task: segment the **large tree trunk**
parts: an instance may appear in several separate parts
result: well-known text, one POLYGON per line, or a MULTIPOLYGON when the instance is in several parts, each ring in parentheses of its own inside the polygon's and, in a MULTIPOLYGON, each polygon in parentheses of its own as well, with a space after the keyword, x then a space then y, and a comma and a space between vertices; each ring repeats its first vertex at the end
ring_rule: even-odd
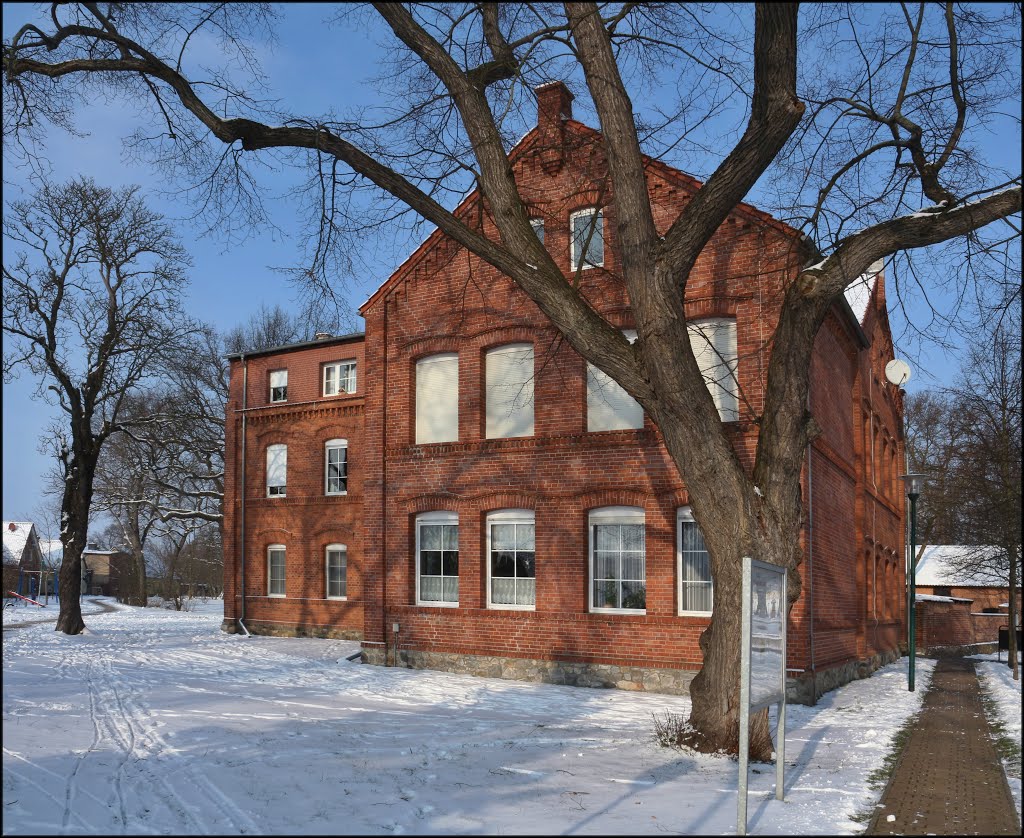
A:
POLYGON ((1019 671, 1017 639, 1018 611, 1016 600, 1016 592, 1018 576, 1018 564, 1019 556, 1016 545, 1011 545, 1009 549, 1009 596, 1008 600, 1009 616, 1009 642, 1008 649, 1009 665, 1011 666, 1014 680, 1019 680, 1019 671))
POLYGON ((62 505, 62 525, 61 538, 63 549, 63 558, 59 572, 60 608, 55 630, 71 635, 76 635, 82 632, 85 626, 81 611, 81 600, 82 554, 87 544, 88 516, 88 504, 83 504, 78 485, 67 482, 62 505))

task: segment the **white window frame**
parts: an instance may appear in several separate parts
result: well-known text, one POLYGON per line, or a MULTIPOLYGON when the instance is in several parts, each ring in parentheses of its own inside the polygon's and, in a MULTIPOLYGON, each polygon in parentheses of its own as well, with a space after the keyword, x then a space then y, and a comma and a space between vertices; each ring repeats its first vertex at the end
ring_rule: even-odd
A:
POLYGON ((415 402, 413 411, 414 433, 415 445, 438 444, 459 441, 459 357, 457 352, 444 352, 425 356, 416 360, 414 370, 413 394, 415 402), (446 362, 455 361, 455 387, 450 397, 454 399, 454 414, 452 418, 454 423, 454 435, 447 439, 434 439, 426 440, 421 438, 420 427, 421 409, 425 406, 421 404, 420 391, 420 378, 421 370, 428 364, 440 362, 446 362))
POLYGON ((322 372, 322 393, 324 397, 340 395, 351 395, 355 393, 357 388, 357 382, 356 359, 345 359, 343 360, 324 364, 322 372), (351 389, 340 389, 342 367, 351 367, 351 373, 345 379, 351 383, 351 389), (328 385, 328 371, 333 371, 333 387, 329 392, 328 385))
POLYGON ((269 371, 268 377, 269 391, 269 403, 283 403, 287 401, 288 375, 288 368, 278 369, 269 371), (283 375, 284 383, 276 386, 273 383, 275 375, 283 375), (274 390, 283 388, 284 392, 281 398, 274 398, 274 390))
POLYGON ((286 497, 287 477, 287 444, 276 443, 266 446, 266 496, 278 498, 286 497), (270 469, 271 449, 280 448, 284 449, 284 466, 285 472, 284 483, 271 485, 270 481, 271 477, 270 469), (279 489, 282 491, 273 491, 279 489))
POLYGON ((589 207, 571 213, 569 217, 569 237, 570 259, 570 269, 574 271, 578 269, 586 270, 596 267, 603 267, 605 263, 605 239, 603 210, 596 207, 589 207), (599 262, 586 262, 581 268, 577 260, 576 245, 575 223, 577 218, 590 217, 596 215, 600 216, 601 257, 599 262))
MULTIPOLYGON (((507 524, 530 525, 534 526, 534 538, 536 539, 535 511, 527 509, 507 509, 488 513, 485 520, 485 554, 486 576, 486 607, 490 609, 505 610, 532 611, 536 610, 536 605, 524 605, 504 603, 493 603, 492 598, 491 534, 492 524, 507 524)), ((536 604, 536 541, 534 551, 534 599, 536 604)))
POLYGON ((338 438, 329 440, 325 442, 324 451, 324 476, 325 480, 324 487, 324 493, 328 496, 342 496, 347 495, 347 486, 349 477, 348 462, 348 443, 347 439, 338 438), (343 479, 346 488, 338 491, 330 491, 330 450, 345 449, 345 471, 343 479))
POLYGON ((544 218, 532 218, 528 220, 532 229, 542 245, 545 243, 545 239, 544 218))
POLYGON ((325 552, 325 598, 334 601, 343 601, 348 599, 347 594, 347 545, 335 543, 326 545, 325 552), (344 595, 330 595, 331 582, 330 577, 330 557, 332 552, 339 552, 344 554, 344 564, 343 584, 346 592, 344 595))
POLYGON ((534 347, 532 343, 519 342, 492 347, 485 352, 484 365, 484 414, 486 439, 508 439, 534 436, 535 426, 535 374, 536 364, 534 347), (526 412, 529 411, 529 428, 525 432, 512 435, 498 434, 497 429, 492 427, 490 410, 494 396, 492 391, 490 359, 506 354, 523 353, 530 352, 530 367, 527 378, 523 381, 519 392, 514 394, 512 409, 505 403, 506 412, 505 419, 514 414, 525 418, 526 412), (528 396, 522 397, 529 390, 528 396))
MULTIPOLYGON (((586 396, 587 422, 587 433, 598 433, 616 430, 639 430, 643 428, 645 423, 645 415, 641 406, 616 381, 590 362, 587 362, 586 396), (625 424, 620 427, 602 428, 593 427, 595 419, 592 398, 596 399, 596 394, 598 390, 617 395, 619 392, 633 403, 639 411, 639 424, 625 424)), ((637 331, 630 329, 624 329, 623 334, 632 345, 637 339, 637 331)))
POLYGON ((622 614, 646 614, 646 608, 639 609, 599 607, 594 606, 594 590, 595 548, 594 529, 595 525, 608 524, 633 525, 640 524, 644 526, 644 561, 645 569, 644 578, 646 602, 646 519, 644 507, 613 506, 592 509, 588 514, 588 612, 593 613, 622 614))
MULTIPOLYGON (((710 617, 712 613, 710 609, 706 611, 687 610, 683 609, 683 590, 688 581, 698 582, 704 585, 703 580, 683 580, 683 550, 682 527, 684 523, 696 523, 690 507, 678 507, 676 518, 676 564, 677 586, 677 613, 681 616, 689 616, 710 617)), ((707 583, 711 585, 711 601, 713 606, 714 588, 713 579, 710 575, 710 564, 709 566, 709 579, 707 583)))
POLYGON ((697 346, 712 353, 715 357, 715 368, 720 371, 724 368, 728 368, 728 375, 710 379, 706 366, 701 364, 702 354, 694 347, 694 352, 708 388, 722 421, 739 421, 738 348, 737 318, 732 317, 709 317, 691 320, 687 325, 692 348, 696 340, 697 346), (731 326, 732 341, 736 352, 729 358, 723 357, 714 343, 710 342, 701 328, 705 325, 712 325, 716 327, 731 326), (693 330, 700 332, 702 336, 695 338, 693 330))
POLYGON ((267 546, 267 596, 271 598, 286 598, 286 569, 287 565, 286 552, 286 548, 284 544, 272 544, 267 546), (273 585, 274 579, 272 573, 272 553, 280 551, 283 555, 281 585, 284 590, 280 593, 273 593, 273 585))
MULTIPOLYGON (((457 608, 459 604, 458 600, 454 601, 432 600, 422 600, 420 596, 420 579, 421 575, 420 548, 421 539, 420 535, 422 526, 427 525, 450 525, 459 526, 458 514, 453 512, 437 511, 421 513, 415 517, 415 550, 414 554, 416 589, 416 604, 423 606, 457 608)), ((460 576, 456 576, 457 581, 460 576)))

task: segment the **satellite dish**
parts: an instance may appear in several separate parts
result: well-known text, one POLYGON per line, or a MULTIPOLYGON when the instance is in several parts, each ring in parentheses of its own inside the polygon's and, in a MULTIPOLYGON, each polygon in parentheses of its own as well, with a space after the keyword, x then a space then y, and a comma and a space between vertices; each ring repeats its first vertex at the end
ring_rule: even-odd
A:
POLYGON ((894 359, 886 364, 885 371, 885 375, 888 381, 897 386, 901 386, 911 378, 912 372, 910 366, 905 362, 898 359, 894 359))

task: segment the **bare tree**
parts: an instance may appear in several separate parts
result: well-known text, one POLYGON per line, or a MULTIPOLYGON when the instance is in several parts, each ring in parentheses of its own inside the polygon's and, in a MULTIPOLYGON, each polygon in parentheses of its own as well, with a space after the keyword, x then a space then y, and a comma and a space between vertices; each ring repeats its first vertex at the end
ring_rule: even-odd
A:
POLYGON ((989 549, 965 552, 958 560, 962 571, 1009 587, 1010 660, 1015 681, 1019 678, 1015 627, 1018 623, 1017 587, 1020 583, 1022 430, 1021 335, 1019 313, 1010 311, 1003 321, 971 349, 958 381, 950 390, 954 407, 953 415, 962 449, 958 482, 957 502, 963 507, 961 544, 989 545, 989 549))
POLYGON ((10 204, 4 216, 4 236, 9 245, 4 259, 3 331, 10 340, 3 359, 5 378, 25 369, 38 379, 38 393, 55 399, 65 418, 51 436, 61 483, 61 529, 60 610, 56 629, 74 635, 84 628, 80 607, 81 557, 86 542, 96 466, 104 443, 122 428, 125 399, 189 329, 178 304, 185 281, 186 254, 163 219, 146 208, 135 187, 111 191, 83 178, 61 185, 43 184, 31 199, 10 204))
MULTIPOLYGON (((797 7, 793 4, 756 4, 751 39, 737 10, 717 32, 712 11, 669 4, 373 4, 370 12, 392 35, 394 62, 384 71, 404 109, 381 118, 310 117, 265 107, 251 45, 273 22, 266 8, 225 5, 53 5, 49 23, 24 27, 5 43, 5 132, 26 144, 39 120, 70 121, 68 97, 98 88, 150 100, 159 131, 147 148, 175 175, 202 186, 204 208, 217 214, 229 233, 263 216, 250 162, 270 160, 306 167, 311 222, 309 259, 298 272, 315 281, 347 267, 350 235, 385 224, 408 208, 516 282, 579 354, 624 386, 657 425, 690 494, 694 514, 707 542, 715 584, 714 615, 700 642, 705 664, 691 685, 693 745, 704 750, 737 750, 739 707, 740 557, 748 555, 793 568, 790 603, 800 594, 801 464, 817 426, 806 408, 810 361, 816 332, 845 289, 879 259, 955 240, 964 256, 1012 259, 1012 224, 983 241, 977 230, 1021 212, 1020 176, 985 165, 974 144, 979 130, 1019 89, 1018 23, 1015 8, 906 5, 866 21, 841 5, 840 31, 812 9, 805 38, 818 41, 826 72, 798 79, 797 7), (803 266, 786 291, 771 348, 755 464, 748 472, 733 449, 691 348, 683 302, 692 268, 707 242, 757 181, 778 170, 779 205, 797 209, 789 220, 807 233, 794 257, 803 266), (621 267, 639 338, 632 346, 587 300, 535 237, 508 153, 530 87, 553 75, 583 79, 602 127, 594 158, 608 162, 602 191, 614 212, 621 267), (648 155, 714 148, 703 185, 667 225, 657 226, 644 179, 648 155), (640 89, 658 80, 687 94, 655 124, 638 126, 627 85, 640 89), (192 35, 204 27, 216 33, 232 68, 211 75, 188 58, 192 35), (445 204, 473 184, 480 190, 479 213, 459 217, 445 204), (741 117, 728 131, 713 117, 730 107, 741 117), (361 184, 379 199, 374 210, 358 199, 361 184), (497 241, 482 234, 484 212, 498 228, 497 241), (208 155, 211 137, 225 151, 208 155)), ((751 754, 766 760, 773 749, 764 712, 751 735, 751 754)))

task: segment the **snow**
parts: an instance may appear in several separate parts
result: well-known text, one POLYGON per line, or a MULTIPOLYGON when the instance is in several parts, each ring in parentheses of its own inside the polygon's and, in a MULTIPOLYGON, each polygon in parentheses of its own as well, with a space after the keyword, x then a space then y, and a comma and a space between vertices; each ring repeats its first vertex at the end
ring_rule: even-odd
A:
POLYGON ((915 574, 916 585, 933 586, 985 586, 1006 587, 1006 582, 999 579, 994 575, 989 575, 979 572, 973 574, 956 570, 951 563, 955 559, 976 555, 980 559, 987 555, 997 553, 1000 548, 987 546, 939 545, 933 545, 925 548, 922 556, 918 563, 915 574))
POLYGON ((862 275, 852 282, 844 291, 846 299, 858 323, 863 325, 870 301, 871 293, 875 284, 876 274, 868 273, 862 275))
MULTIPOLYGON (((43 624, 5 631, 3 647, 3 834, 259 834, 508 833, 573 834, 735 833, 738 762, 665 748, 654 742, 652 713, 689 713, 687 697, 527 683, 429 671, 376 667, 345 661, 359 646, 351 641, 228 635, 219 631, 223 604, 214 600, 192 613, 116 606, 117 611, 88 617, 86 634, 68 637, 43 624)), ((752 834, 857 834, 882 792, 868 785, 868 775, 881 765, 894 732, 919 708, 935 662, 917 659, 918 691, 908 692, 905 659, 825 695, 815 707, 788 706, 785 801, 774 800, 774 765, 751 765, 748 830, 752 834)))
POLYGON ((915 597, 916 601, 954 602, 973 602, 974 600, 969 598, 965 598, 939 595, 920 594, 915 592, 915 597))
POLYGON ((20 563, 33 526, 32 522, 24 522, 2 521, 3 535, 2 541, 3 563, 16 565, 20 563))
POLYGON ((1022 725, 1022 701, 1021 682, 1013 680, 1011 668, 1007 665, 1005 657, 1003 661, 999 661, 997 654, 973 655, 982 689, 995 704, 997 714, 1005 729, 1004 734, 1016 742, 1018 749, 1018 762, 1014 766, 1004 759, 1004 767, 1007 771, 1007 780, 1020 818, 1022 811, 1022 794, 1020 752, 1022 725))

